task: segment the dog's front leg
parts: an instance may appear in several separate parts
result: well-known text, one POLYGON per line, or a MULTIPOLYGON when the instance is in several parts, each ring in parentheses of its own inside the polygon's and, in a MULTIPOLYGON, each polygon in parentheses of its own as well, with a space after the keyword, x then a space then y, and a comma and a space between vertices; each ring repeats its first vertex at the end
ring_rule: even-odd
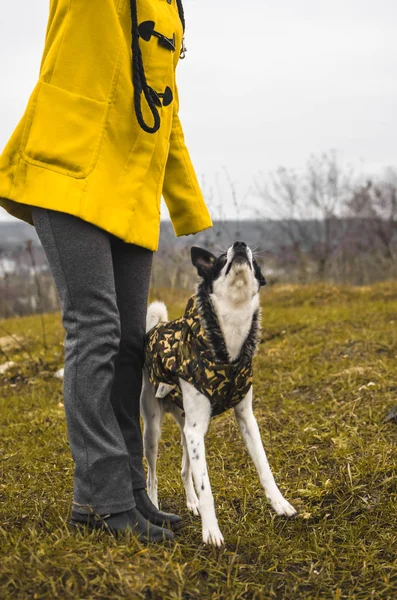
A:
POLYGON ((235 407, 235 413, 245 444, 258 472, 261 483, 265 490, 266 495, 277 514, 291 516, 297 513, 293 507, 283 496, 277 486, 270 468, 262 442, 257 422, 252 409, 252 385, 245 398, 235 407))
POLYGON ((203 543, 221 546, 224 542, 222 534, 219 528, 215 510, 214 502, 207 469, 204 438, 208 429, 211 413, 210 401, 189 383, 180 379, 185 415, 185 422, 184 431, 195 485, 199 498, 199 508, 202 524, 203 543))
POLYGON ((183 449, 183 453, 181 473, 182 479, 184 485, 188 509, 193 512, 194 516, 199 516, 199 501, 195 491, 193 483, 191 466, 189 456, 188 448, 184 431, 185 419, 182 415, 182 412, 174 403, 171 407, 171 413, 181 429, 181 441, 183 449))

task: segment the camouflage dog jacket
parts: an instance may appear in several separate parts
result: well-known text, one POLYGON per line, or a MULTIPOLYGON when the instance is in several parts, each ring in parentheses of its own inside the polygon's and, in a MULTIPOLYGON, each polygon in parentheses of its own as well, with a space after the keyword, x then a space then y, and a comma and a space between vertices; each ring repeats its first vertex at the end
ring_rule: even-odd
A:
POLYGON ((210 400, 213 416, 218 415, 235 406, 245 397, 252 384, 252 359, 257 347, 259 334, 260 320, 259 309, 254 313, 250 330, 239 356, 234 362, 230 361, 226 346, 217 317, 208 294, 202 283, 195 294, 189 299, 183 316, 165 323, 161 322, 152 328, 146 335, 145 354, 145 362, 151 383, 155 386, 156 396, 172 401, 183 410, 183 399, 178 379, 179 377, 192 385, 210 400))

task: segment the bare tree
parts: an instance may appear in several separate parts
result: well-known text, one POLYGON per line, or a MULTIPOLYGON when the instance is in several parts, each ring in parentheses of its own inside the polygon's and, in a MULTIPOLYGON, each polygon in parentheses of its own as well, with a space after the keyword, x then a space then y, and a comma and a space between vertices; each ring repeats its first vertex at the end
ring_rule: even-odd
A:
POLYGON ((390 168, 386 173, 385 178, 379 181, 368 180, 365 184, 358 187, 346 205, 346 214, 359 220, 361 228, 361 239, 365 230, 366 249, 381 255, 385 260, 396 261, 397 243, 397 172, 390 168))
POLYGON ((301 265, 304 271, 310 271, 310 264, 313 266, 316 278, 324 278, 331 258, 338 248, 344 233, 339 220, 352 187, 352 176, 350 171, 342 169, 338 162, 336 153, 332 151, 318 156, 312 156, 301 174, 295 170, 281 167, 270 177, 270 183, 257 185, 257 190, 264 203, 264 212, 276 218, 275 233, 282 241, 279 245, 279 252, 290 261, 292 252, 296 263, 301 265))

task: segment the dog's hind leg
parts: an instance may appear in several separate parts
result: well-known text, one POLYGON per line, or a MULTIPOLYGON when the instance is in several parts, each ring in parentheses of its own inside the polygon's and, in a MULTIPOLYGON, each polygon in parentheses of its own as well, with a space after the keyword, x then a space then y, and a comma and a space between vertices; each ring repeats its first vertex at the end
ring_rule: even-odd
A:
POLYGON ((194 482, 199 498, 199 508, 202 524, 203 543, 221 546, 224 542, 222 534, 219 528, 214 505, 214 501, 207 470, 204 437, 207 431, 211 415, 211 408, 210 401, 190 384, 180 378, 179 380, 183 396, 183 403, 186 416, 184 430, 194 482))
POLYGON ((291 516, 296 514, 296 511, 283 496, 277 486, 270 468, 262 442, 257 422, 252 409, 252 385, 245 398, 235 407, 235 413, 245 444, 258 472, 261 483, 265 491, 266 495, 277 514, 291 516))
POLYGON ((189 456, 186 439, 184 431, 185 419, 182 415, 182 411, 176 406, 172 404, 171 413, 181 430, 181 440, 183 451, 181 475, 185 490, 188 510, 189 509, 194 515, 199 516, 199 500, 194 489, 191 466, 189 456))
POLYGON ((143 370, 143 381, 141 397, 141 411, 144 423, 144 434, 143 438, 144 454, 148 464, 147 491, 149 497, 155 506, 159 509, 158 500, 158 481, 156 472, 156 468, 158 451, 158 446, 161 435, 161 427, 164 415, 164 410, 161 401, 155 397, 154 387, 150 382, 147 374, 146 367, 143 370))

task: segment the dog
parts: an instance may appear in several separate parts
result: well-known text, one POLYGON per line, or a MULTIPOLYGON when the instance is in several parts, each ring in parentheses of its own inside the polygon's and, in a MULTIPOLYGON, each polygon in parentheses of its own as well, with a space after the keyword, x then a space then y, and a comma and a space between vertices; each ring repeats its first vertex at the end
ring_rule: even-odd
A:
POLYGON ((187 305, 183 316, 169 322, 165 304, 158 301, 149 304, 147 315, 145 353, 141 399, 141 410, 144 423, 144 454, 148 465, 147 486, 150 499, 158 509, 158 484, 156 466, 162 421, 165 413, 171 413, 181 430, 183 453, 181 474, 185 490, 188 510, 201 517, 203 543, 220 547, 225 542, 217 520, 207 467, 205 451, 205 438, 211 417, 233 408, 244 441, 257 470, 267 498, 278 515, 294 516, 296 511, 280 492, 270 469, 252 407, 252 359, 257 349, 260 331, 260 288, 267 283, 258 264, 246 243, 238 241, 218 257, 206 250, 195 246, 191 248, 191 259, 201 279, 187 305))

